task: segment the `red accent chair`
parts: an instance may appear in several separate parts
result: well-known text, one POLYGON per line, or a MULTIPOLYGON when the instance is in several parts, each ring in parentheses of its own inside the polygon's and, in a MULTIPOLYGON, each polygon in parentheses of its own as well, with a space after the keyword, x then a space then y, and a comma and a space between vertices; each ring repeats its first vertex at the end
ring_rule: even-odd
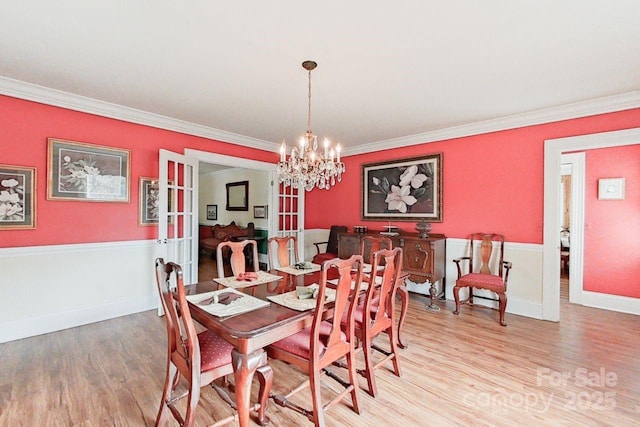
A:
POLYGON ((499 302, 500 324, 506 326, 504 318, 507 301, 506 295, 509 272, 513 264, 504 260, 504 236, 497 234, 475 233, 470 236, 470 255, 452 260, 457 264, 458 278, 453 290, 456 306, 454 314, 458 315, 460 311, 460 303, 459 292, 461 288, 469 287, 469 297, 464 301, 473 306, 473 297, 484 298, 473 294, 473 288, 489 290, 497 295, 497 299, 485 298, 499 302), (468 266, 467 274, 463 274, 460 263, 467 260, 468 266), (490 264, 494 265, 495 274, 491 272, 490 264), (479 266, 475 273, 472 267, 479 266), (475 249, 479 243, 479 249, 475 249))

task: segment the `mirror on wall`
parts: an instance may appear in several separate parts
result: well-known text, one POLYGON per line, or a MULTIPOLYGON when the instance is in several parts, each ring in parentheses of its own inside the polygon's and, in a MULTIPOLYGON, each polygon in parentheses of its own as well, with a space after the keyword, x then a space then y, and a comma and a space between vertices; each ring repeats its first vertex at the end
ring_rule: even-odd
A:
POLYGON ((226 210, 231 211, 248 211, 248 203, 249 181, 239 181, 241 182, 226 183, 226 210))

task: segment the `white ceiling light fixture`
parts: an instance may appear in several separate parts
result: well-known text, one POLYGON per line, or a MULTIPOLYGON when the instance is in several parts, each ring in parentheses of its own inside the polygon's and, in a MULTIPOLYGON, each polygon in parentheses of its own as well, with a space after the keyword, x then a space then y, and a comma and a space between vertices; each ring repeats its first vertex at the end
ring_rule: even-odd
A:
POLYGON ((329 189, 341 180, 341 176, 345 171, 345 166, 340 157, 341 146, 337 144, 335 151, 331 148, 328 139, 324 138, 324 149, 322 154, 315 152, 318 148, 317 137, 311 130, 311 71, 317 67, 317 63, 313 61, 304 61, 301 66, 308 71, 308 114, 307 131, 300 139, 298 147, 293 147, 287 159, 287 147, 284 139, 280 149, 280 161, 277 168, 280 183, 284 183, 285 186, 292 186, 309 191, 316 187, 320 189, 329 189))

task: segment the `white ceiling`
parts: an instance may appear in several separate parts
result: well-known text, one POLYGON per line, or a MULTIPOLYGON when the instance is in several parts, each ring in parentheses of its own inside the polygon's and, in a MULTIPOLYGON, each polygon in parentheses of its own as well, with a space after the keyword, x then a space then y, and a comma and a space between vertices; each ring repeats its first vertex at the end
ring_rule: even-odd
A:
POLYGON ((312 129, 318 136, 341 142, 349 150, 367 144, 632 92, 640 89, 640 0, 507 0, 333 1, 303 2, 299 0, 262 1, 76 0, 25 0, 3 2, 0 14, 0 76, 137 109, 276 144, 284 138, 291 144, 306 130, 307 76, 300 63, 309 58, 320 63, 312 78, 312 129))

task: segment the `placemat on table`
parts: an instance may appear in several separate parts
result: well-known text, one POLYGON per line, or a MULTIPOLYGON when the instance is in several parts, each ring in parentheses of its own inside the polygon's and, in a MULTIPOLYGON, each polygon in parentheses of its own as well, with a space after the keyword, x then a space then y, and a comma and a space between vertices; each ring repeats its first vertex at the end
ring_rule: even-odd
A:
POLYGON ((307 268, 297 268, 293 266, 281 267, 277 267, 276 270, 292 275, 296 276, 315 272, 320 271, 321 267, 319 264, 309 263, 305 263, 311 267, 307 268))
POLYGON ((218 317, 223 317, 245 313, 251 311, 270 305, 269 301, 262 300, 253 296, 239 292, 232 288, 225 289, 187 296, 187 300, 192 303, 211 314, 218 317), (217 296, 220 302, 213 302, 211 298, 217 296))
MULTIPOLYGON (((317 304, 317 298, 298 299, 297 291, 293 291, 277 295, 270 296, 266 297, 271 301, 294 310, 303 311, 314 309, 317 304)), ((326 288, 325 293, 326 303, 333 302, 335 299, 336 291, 332 289, 326 288)), ((308 286, 309 289, 317 289, 319 285, 314 283, 308 286)))
POLYGON ((258 278, 250 281, 246 280, 238 280, 235 276, 231 277, 219 278, 212 279, 217 283, 218 283, 228 288, 239 289, 247 287, 261 285, 261 284, 270 283, 282 279, 282 276, 270 274, 270 273, 261 270, 257 272, 258 278))

